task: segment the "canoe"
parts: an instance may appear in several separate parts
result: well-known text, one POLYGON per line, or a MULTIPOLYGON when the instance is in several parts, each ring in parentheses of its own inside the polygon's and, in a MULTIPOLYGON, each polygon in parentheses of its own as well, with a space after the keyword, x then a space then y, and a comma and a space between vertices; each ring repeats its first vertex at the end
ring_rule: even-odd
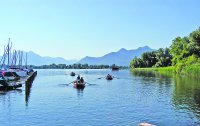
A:
POLYGON ((80 81, 74 81, 74 88, 81 89, 85 88, 85 82, 81 83, 80 81))

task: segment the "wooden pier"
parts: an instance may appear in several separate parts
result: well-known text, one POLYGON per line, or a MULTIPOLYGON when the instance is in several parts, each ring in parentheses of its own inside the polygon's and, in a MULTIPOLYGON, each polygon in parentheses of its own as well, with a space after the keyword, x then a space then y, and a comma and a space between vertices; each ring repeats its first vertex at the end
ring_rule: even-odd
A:
POLYGON ((31 82, 31 85, 37 75, 37 71, 34 71, 34 72, 30 74, 30 76, 26 79, 25 84, 30 84, 31 82))

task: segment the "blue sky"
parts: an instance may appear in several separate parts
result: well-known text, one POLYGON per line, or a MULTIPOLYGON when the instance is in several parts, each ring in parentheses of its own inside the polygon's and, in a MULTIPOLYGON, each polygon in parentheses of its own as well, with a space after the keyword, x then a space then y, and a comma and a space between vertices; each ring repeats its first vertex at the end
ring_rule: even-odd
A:
POLYGON ((26 51, 33 51, 43 56, 60 57, 67 59, 79 59, 85 56, 101 56, 109 52, 116 51, 121 48, 132 49, 147 45, 155 49, 169 46, 174 38, 178 36, 185 36, 200 26, 200 14, 199 16, 200 8, 200 0, 120 0, 0 0, 0 56, 3 52, 3 47, 7 42, 9 37, 11 38, 14 48, 26 51))

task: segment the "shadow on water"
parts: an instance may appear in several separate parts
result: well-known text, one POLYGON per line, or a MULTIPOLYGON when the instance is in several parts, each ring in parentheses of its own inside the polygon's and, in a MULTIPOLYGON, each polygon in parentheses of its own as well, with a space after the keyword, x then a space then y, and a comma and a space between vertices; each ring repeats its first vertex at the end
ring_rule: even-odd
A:
POLYGON ((173 98, 172 100, 174 105, 177 110, 183 109, 185 110, 192 111, 199 119, 200 117, 200 79, 196 78, 194 78, 183 76, 178 76, 178 75, 174 77, 174 89, 173 98))

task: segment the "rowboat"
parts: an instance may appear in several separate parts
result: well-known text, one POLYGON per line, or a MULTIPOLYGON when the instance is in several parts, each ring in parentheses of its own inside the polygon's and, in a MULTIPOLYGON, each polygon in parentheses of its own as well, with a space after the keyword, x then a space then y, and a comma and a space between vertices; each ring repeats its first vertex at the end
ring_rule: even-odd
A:
POLYGON ((76 73, 72 72, 71 71, 70 76, 75 76, 75 74, 76 73))
POLYGON ((113 76, 109 75, 107 75, 106 78, 108 80, 112 80, 113 78, 113 76))
POLYGON ((75 81, 74 82, 74 88, 81 89, 85 88, 85 84, 87 84, 85 82, 75 81))
POLYGON ((119 67, 115 66, 111 68, 113 69, 111 70, 119 70, 119 67))

